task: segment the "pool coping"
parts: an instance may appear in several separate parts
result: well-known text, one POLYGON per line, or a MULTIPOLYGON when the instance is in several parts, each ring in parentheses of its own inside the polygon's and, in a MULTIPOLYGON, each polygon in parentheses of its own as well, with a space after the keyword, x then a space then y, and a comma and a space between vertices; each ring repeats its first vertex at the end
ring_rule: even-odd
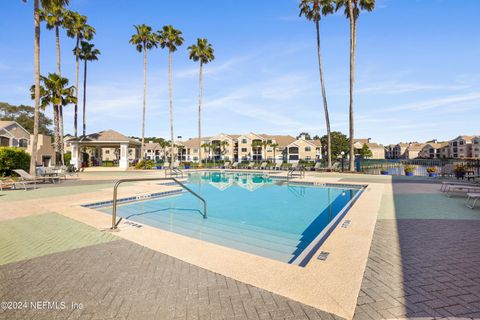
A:
MULTIPOLYGON (((117 236, 206 269, 264 289, 325 311, 350 319, 353 315, 367 260, 381 198, 387 187, 383 184, 369 183, 363 194, 343 218, 353 221, 348 229, 336 228, 321 247, 322 251, 330 252, 328 259, 324 261, 312 259, 304 268, 200 240, 144 225, 140 228, 124 223, 120 223, 117 236)), ((54 211, 102 230, 110 230, 112 215, 80 206, 86 202, 84 196, 73 199, 60 199, 47 205, 54 207, 54 211)), ((305 182, 332 183, 340 182, 340 177, 325 177, 307 174, 307 178, 300 180, 305 182)), ((124 187, 124 193, 147 193, 151 188, 136 185, 124 187)), ((100 200, 111 198, 111 188, 90 195, 90 199, 100 200)), ((155 185, 160 188, 170 189, 174 187, 155 185)), ((366 183, 350 183, 359 186, 366 183)))

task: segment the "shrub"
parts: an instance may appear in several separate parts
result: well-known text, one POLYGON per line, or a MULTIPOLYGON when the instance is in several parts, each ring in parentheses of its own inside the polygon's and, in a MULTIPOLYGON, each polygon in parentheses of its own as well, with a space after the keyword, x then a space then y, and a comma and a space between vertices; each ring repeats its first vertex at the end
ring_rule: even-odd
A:
POLYGON ((437 172, 437 168, 435 167, 429 167, 425 170, 429 173, 435 173, 437 172))
POLYGON ((457 173, 462 174, 460 173, 465 173, 466 171, 466 167, 464 165, 460 164, 458 165, 456 165, 454 169, 454 172, 457 173))
POLYGON ((405 173, 410 173, 415 171, 415 167, 411 165, 406 165, 404 169, 405 173))
POLYGON ((135 164, 135 168, 138 169, 150 169, 155 166, 156 166, 155 162, 152 160, 144 160, 140 161, 135 164))
POLYGON ((64 156, 64 162, 66 166, 67 164, 67 167, 70 163, 71 159, 71 153, 69 152, 67 153, 65 153, 64 156))
POLYGON ((0 147, 0 176, 7 176, 11 175, 13 169, 22 169, 28 172, 30 163, 30 154, 26 153, 24 149, 13 147, 0 147))

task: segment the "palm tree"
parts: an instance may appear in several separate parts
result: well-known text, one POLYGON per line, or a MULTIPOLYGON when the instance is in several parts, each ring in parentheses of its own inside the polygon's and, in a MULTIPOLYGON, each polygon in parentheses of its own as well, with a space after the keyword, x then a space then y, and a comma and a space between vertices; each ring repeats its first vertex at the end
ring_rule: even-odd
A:
POLYGON ((98 49, 94 48, 94 45, 85 41, 81 41, 79 55, 79 59, 84 61, 84 77, 83 90, 84 88, 83 97, 83 135, 86 135, 86 93, 87 73, 87 61, 94 61, 98 60, 98 56, 102 53, 98 49))
POLYGON ((350 80, 349 97, 350 95, 349 104, 349 137, 350 141, 349 162, 349 171, 355 171, 355 162, 354 139, 354 121, 353 100, 354 78, 355 61, 356 39, 357 21, 361 10, 372 11, 375 6, 375 0, 336 0, 336 10, 344 6, 345 10, 345 14, 349 20, 350 24, 350 80))
POLYGON ((270 146, 271 147, 273 148, 273 157, 275 163, 276 161, 276 149, 279 145, 276 143, 271 143, 270 146))
POLYGON ((317 52, 319 71, 321 87, 325 117, 327 134, 327 138, 328 168, 332 167, 331 166, 331 143, 330 124, 327 100, 325 87, 325 83, 323 75, 323 70, 321 58, 320 33, 319 22, 322 14, 326 15, 333 12, 334 8, 331 0, 301 0, 299 5, 300 11, 300 16, 304 15, 306 19, 310 21, 314 21, 316 30, 316 36, 317 52))
MULTIPOLYGON (((46 26, 48 30, 55 29, 56 44, 57 62, 57 73, 60 78, 61 76, 61 62, 60 41, 60 37, 59 30, 64 24, 64 18, 67 11, 64 7, 69 4, 69 0, 43 0, 42 3, 42 9, 40 12, 40 19, 46 22, 46 26)), ((61 161, 63 165, 64 161, 64 154, 63 147, 64 149, 63 138, 63 108, 60 104, 58 107, 59 111, 59 130, 62 137, 62 141, 58 140, 59 145, 56 147, 61 157, 61 161)))
POLYGON ((264 155, 264 159, 262 160, 266 160, 267 158, 267 147, 270 146, 271 142, 267 140, 263 140, 261 143, 261 144, 263 148, 264 155))
POLYGON ((146 51, 158 46, 158 42, 155 33, 152 33, 152 29, 150 26, 143 24, 139 25, 134 25, 136 32, 131 38, 129 42, 135 46, 138 52, 143 52, 144 82, 143 112, 142 115, 142 124, 141 157, 142 161, 144 157, 144 136, 145 128, 146 106, 146 75, 147 55, 146 51))
MULTIPOLYGON (((60 108, 76 102, 76 98, 74 95, 74 86, 68 86, 68 79, 57 76, 59 75, 54 73, 47 76, 49 77, 40 76, 40 80, 44 84, 39 86, 40 96, 40 107, 44 110, 50 103, 53 107, 54 115, 54 140, 55 152, 57 153, 62 150, 57 148, 60 144, 60 128, 59 124, 60 120, 59 114, 60 108)), ((32 85, 31 92, 32 99, 36 98, 37 89, 36 85, 32 85)))
POLYGON ((65 23, 67 30, 67 36, 76 39, 76 44, 73 50, 74 56, 75 54, 76 64, 75 69, 76 73, 75 82, 75 95, 77 99, 74 108, 74 134, 77 138, 78 118, 78 106, 79 72, 80 41, 84 39, 90 41, 93 37, 96 32, 94 28, 87 24, 87 17, 79 14, 79 13, 71 11, 66 12, 65 23))
MULTIPOLYGON (((212 147, 212 144, 208 142, 204 143, 201 145, 201 149, 202 147, 207 154, 208 151, 208 155, 209 154, 212 147)), ((210 157, 209 155, 208 158, 210 157)))
POLYGON ((202 83, 203 79, 203 65, 209 63, 215 59, 214 54, 214 50, 211 44, 209 44, 207 39, 202 39, 198 38, 197 43, 188 47, 189 53, 189 59, 196 61, 200 61, 199 82, 199 96, 198 119, 198 127, 199 149, 199 158, 200 164, 202 156, 200 146, 201 144, 201 119, 202 99, 202 95, 203 87, 202 83))
POLYGON ((229 145, 229 144, 228 140, 224 140, 222 141, 221 141, 220 145, 222 150, 222 154, 225 158, 225 156, 227 152, 227 148, 229 145))
MULTIPOLYGON (((169 66, 168 70, 169 80, 170 111, 170 125, 171 141, 174 141, 173 116, 173 109, 172 86, 172 53, 176 51, 178 47, 182 45, 184 41, 181 31, 176 29, 171 25, 166 25, 168 26, 163 26, 162 30, 159 30, 157 35, 159 43, 162 49, 168 48, 169 54, 169 66)), ((170 168, 172 168, 173 164, 173 151, 172 149, 170 168)))

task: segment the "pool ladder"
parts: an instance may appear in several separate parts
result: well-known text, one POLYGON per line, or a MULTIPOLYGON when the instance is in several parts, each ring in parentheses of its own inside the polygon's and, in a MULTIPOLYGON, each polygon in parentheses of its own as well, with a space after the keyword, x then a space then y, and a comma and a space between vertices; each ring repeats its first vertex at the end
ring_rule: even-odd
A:
POLYGON ((288 171, 287 176, 287 180, 289 180, 294 177, 295 171, 298 171, 299 173, 299 175, 298 176, 302 178, 305 177, 305 167, 301 166, 300 167, 292 168, 288 171))
POLYGON ((111 229, 113 230, 117 229, 117 227, 121 220, 121 218, 117 221, 116 215, 117 209, 117 190, 120 184, 127 182, 151 181, 162 181, 169 180, 173 181, 181 187, 196 197, 203 202, 203 213, 202 215, 204 219, 207 219, 207 205, 206 200, 188 187, 176 179, 172 177, 167 177, 165 178, 136 178, 120 179, 115 182, 113 192, 112 215, 112 225, 111 229))
POLYGON ((165 171, 165 176, 169 175, 170 176, 174 176, 183 178, 184 177, 184 173, 181 169, 177 168, 166 168, 165 171))

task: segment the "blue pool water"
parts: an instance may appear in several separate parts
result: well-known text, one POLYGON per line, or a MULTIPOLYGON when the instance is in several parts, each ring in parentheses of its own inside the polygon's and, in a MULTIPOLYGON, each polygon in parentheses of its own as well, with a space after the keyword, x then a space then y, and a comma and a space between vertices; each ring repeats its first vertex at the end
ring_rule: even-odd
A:
MULTIPOLYGON (((187 191, 174 196, 124 204, 117 208, 117 215, 130 220, 188 236, 289 263, 301 264, 300 258, 304 260, 305 250, 322 231, 325 233, 331 230, 324 230, 346 206, 360 190, 343 187, 322 187, 290 184, 269 178, 265 175, 241 173, 200 172, 190 174, 186 185, 203 197, 207 203, 207 219, 202 218, 203 204, 187 191)), ((111 207, 98 209, 111 214, 111 207)))

